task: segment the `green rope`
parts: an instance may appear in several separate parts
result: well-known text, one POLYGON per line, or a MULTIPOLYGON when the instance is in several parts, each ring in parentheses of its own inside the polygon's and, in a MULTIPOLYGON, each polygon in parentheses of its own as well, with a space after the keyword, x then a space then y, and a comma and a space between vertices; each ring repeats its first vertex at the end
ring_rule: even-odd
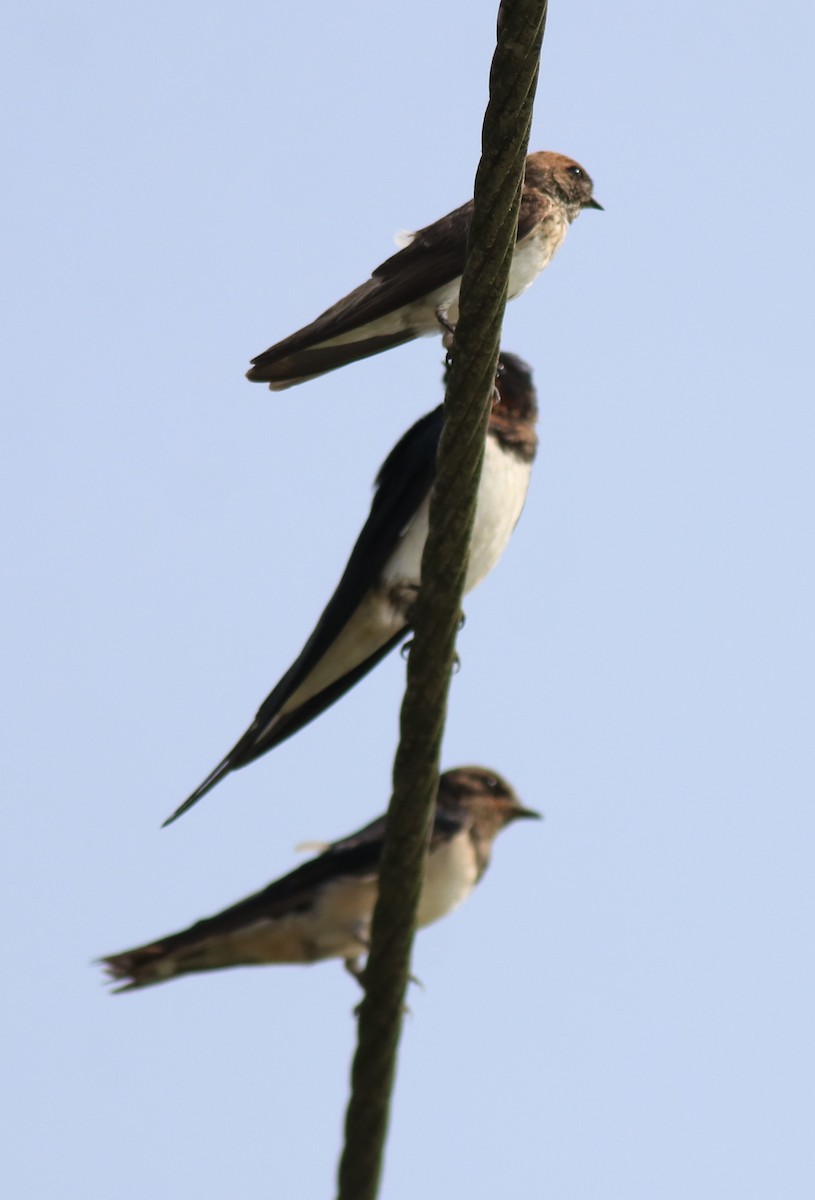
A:
POLYGON ((445 425, 439 448, 436 481, 430 507, 429 532, 422 562, 422 584, 413 613, 413 638, 407 666, 407 685, 401 711, 400 742, 394 763, 393 788, 381 864, 379 898, 374 917, 345 1128, 345 1144, 339 1168, 339 1200, 375 1200, 378 1190, 413 939, 433 805, 438 785, 440 752, 479 477, 481 470, 513 250, 548 0, 502 0, 498 15, 498 40, 490 71, 490 94, 482 132, 482 155, 475 181, 473 215, 445 404, 445 425))

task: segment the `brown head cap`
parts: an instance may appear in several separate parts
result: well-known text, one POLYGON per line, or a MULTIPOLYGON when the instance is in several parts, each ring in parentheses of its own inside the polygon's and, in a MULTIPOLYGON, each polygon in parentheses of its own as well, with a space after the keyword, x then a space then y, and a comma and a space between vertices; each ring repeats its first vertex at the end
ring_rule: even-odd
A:
POLYGON ((587 171, 572 158, 550 151, 531 153, 526 159, 525 186, 541 191, 565 206, 569 221, 573 220, 581 210, 588 207, 602 210, 602 206, 592 197, 593 182, 587 171))

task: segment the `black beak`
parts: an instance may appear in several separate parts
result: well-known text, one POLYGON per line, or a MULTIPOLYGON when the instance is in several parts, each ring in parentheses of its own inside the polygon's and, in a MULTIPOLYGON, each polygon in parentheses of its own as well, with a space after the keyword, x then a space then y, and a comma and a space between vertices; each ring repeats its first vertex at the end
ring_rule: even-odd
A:
POLYGON ((587 201, 584 207, 589 207, 600 211, 604 211, 603 206, 593 197, 587 201))
POLYGON ((512 815, 513 819, 520 818, 539 819, 543 819, 543 815, 535 810, 519 806, 512 810, 512 815))

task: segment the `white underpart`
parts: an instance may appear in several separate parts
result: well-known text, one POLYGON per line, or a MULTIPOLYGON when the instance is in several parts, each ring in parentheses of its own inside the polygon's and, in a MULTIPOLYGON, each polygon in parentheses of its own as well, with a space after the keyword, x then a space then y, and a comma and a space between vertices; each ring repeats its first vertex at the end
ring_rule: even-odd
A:
POLYGON ((521 242, 517 244, 510 270, 508 293, 508 298, 512 299, 527 290, 538 276, 548 265, 557 250, 564 240, 568 224, 564 215, 559 218, 552 217, 544 227, 540 227, 521 242))
POLYGON ((408 331, 414 336, 430 335, 442 332, 437 315, 438 311, 455 314, 450 319, 456 319, 458 312, 457 304, 461 279, 460 277, 409 304, 404 305, 364 325, 358 326, 338 336, 326 339, 318 343, 322 348, 361 341, 374 337, 385 336, 408 331))
MULTIPOLYGON (((282 708, 280 715, 293 711, 365 660, 405 627, 408 611, 421 580, 421 559, 427 535, 429 506, 429 495, 404 531, 399 544, 384 569, 381 586, 367 594, 350 620, 339 634, 328 651, 282 708)), ((487 438, 464 592, 472 590, 497 563, 521 514, 529 485, 532 464, 503 449, 494 436, 487 438)), ((276 718, 266 728, 273 728, 276 718)))
POLYGON ((366 952, 371 920, 378 889, 378 877, 355 878, 347 875, 323 886, 317 894, 314 905, 304 923, 304 930, 311 952, 308 957, 315 958, 335 957, 354 958, 366 952))
POLYGON ((315 891, 313 902, 307 909, 259 919, 226 934, 214 935, 189 951, 176 954, 166 963, 160 964, 161 974, 169 976, 184 968, 189 969, 205 962, 210 968, 245 963, 304 963, 331 957, 353 958, 366 953, 371 918, 377 894, 378 880, 376 876, 356 877, 349 875, 324 884, 315 891))
POLYGON ((478 870, 474 848, 469 833, 462 832, 434 849, 427 863, 423 888, 418 909, 417 923, 420 927, 431 923, 446 915, 467 898, 477 882, 478 870))
MULTIPOLYGON (((316 889, 312 903, 308 908, 272 917, 261 917, 242 927, 229 932, 196 939, 148 967, 150 982, 165 979, 186 971, 252 963, 300 963, 335 957, 352 959, 367 953, 372 915, 378 889, 378 875, 371 874, 364 876, 340 876, 316 889)), ((418 926, 424 926, 443 917, 467 898, 478 880, 478 867, 474 847, 468 832, 463 831, 434 848, 428 859, 417 919, 418 926)))
POLYGON ((190 969, 205 962, 210 968, 251 962, 286 963, 309 962, 328 957, 356 957, 367 951, 368 931, 377 894, 378 878, 372 874, 364 877, 342 876, 316 889, 313 902, 308 908, 271 917, 260 917, 247 925, 224 934, 214 935, 173 956, 159 966, 162 975, 173 975, 179 967, 190 969))
MULTIPOLYGON (((507 544, 523 508, 529 484, 532 463, 521 460, 515 453, 503 449, 494 436, 489 436, 486 443, 483 468, 480 480, 475 518, 464 590, 469 593, 497 563, 507 544)), ((383 571, 384 580, 390 587, 419 586, 421 575, 421 559, 428 531, 429 495, 403 534, 402 541, 383 571)))
MULTIPOLYGON (((300 962, 331 957, 354 958, 366 953, 372 915, 378 888, 378 878, 374 876, 359 878, 345 876, 318 889, 312 908, 306 913, 279 919, 279 924, 297 931, 302 946, 300 962)), ((477 882, 478 870, 474 848, 468 833, 462 832, 434 849, 428 859, 416 924, 423 926, 440 919, 467 898, 477 882)), ((287 948, 293 960, 298 961, 297 943, 287 948)))

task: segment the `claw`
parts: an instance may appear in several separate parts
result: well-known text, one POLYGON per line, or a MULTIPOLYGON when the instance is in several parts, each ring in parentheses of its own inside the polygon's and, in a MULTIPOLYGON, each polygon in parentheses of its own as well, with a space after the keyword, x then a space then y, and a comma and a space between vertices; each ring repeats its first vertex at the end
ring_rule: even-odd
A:
POLYGON ((451 323, 446 314, 446 310, 440 307, 436 311, 436 318, 443 331, 442 342, 443 346, 447 352, 447 366, 450 367, 450 351, 454 343, 455 325, 451 323))
POLYGON ((448 319, 446 308, 440 307, 436 309, 436 318, 441 327, 445 330, 446 333, 452 336, 455 332, 455 325, 448 319))
POLYGON ((344 960, 345 969, 355 978, 364 992, 364 968, 361 963, 359 957, 344 960))
MULTIPOLYGON (((365 993, 365 969, 361 964, 359 958, 344 959, 344 965, 346 969, 357 981, 365 993)), ((411 973, 408 977, 408 982, 415 985, 424 991, 426 987, 419 978, 411 973)), ((402 1004, 402 1015, 412 1017, 412 1011, 407 1004, 402 1004)), ((358 1018, 362 1007, 362 1000, 353 1008, 353 1015, 358 1018)))

